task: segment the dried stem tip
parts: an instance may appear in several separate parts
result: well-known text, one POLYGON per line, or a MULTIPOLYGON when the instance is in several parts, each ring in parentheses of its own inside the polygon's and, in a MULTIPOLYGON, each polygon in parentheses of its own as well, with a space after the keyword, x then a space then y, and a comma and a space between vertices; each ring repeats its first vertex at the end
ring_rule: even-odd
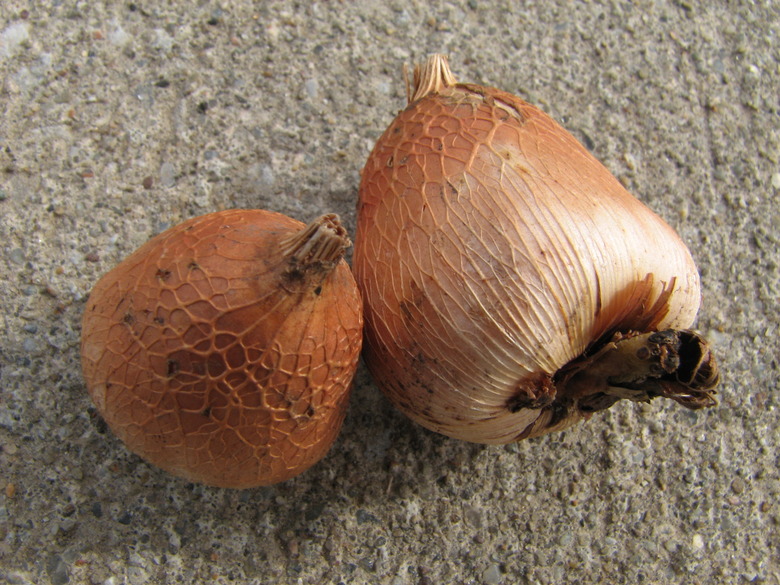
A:
POLYGON ((449 67, 447 57, 440 54, 432 54, 421 67, 420 65, 415 66, 412 87, 409 86, 408 77, 407 80, 407 98, 410 103, 426 96, 432 93, 438 93, 447 88, 456 84, 458 82, 449 67))
POLYGON ((325 272, 329 272, 343 256, 346 250, 351 244, 348 234, 340 222, 339 216, 335 214, 325 214, 315 219, 300 231, 282 240, 281 245, 282 253, 289 261, 295 270, 304 270, 321 267, 325 272))

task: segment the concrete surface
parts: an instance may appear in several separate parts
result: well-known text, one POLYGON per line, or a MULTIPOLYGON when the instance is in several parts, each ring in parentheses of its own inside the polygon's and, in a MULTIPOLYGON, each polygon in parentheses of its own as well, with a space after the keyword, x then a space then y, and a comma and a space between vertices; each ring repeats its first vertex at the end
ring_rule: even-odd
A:
POLYGON ((0 349, 0 582, 19 584, 253 583, 510 584, 609 583, 780 583, 780 514, 778 470, 778 293, 780 8, 771 1, 512 2, 501 0, 440 1, 278 2, 113 2, 4 0, 0 9, 0 173, 2 338, 0 349), (702 272, 704 297, 698 327, 714 342, 724 376, 717 409, 691 413, 671 403, 623 404, 565 433, 506 447, 479 447, 436 436, 408 422, 390 407, 361 368, 345 428, 330 455, 311 471, 283 485, 241 492, 190 485, 142 463, 107 432, 86 396, 78 362, 79 324, 85 299, 95 280, 151 235, 187 217, 229 207, 266 207, 306 220, 326 210, 340 213, 354 234, 357 179, 370 147, 406 100, 400 67, 435 51, 446 52, 459 79, 497 85, 542 106, 589 146, 628 187, 669 221, 690 245, 702 272))

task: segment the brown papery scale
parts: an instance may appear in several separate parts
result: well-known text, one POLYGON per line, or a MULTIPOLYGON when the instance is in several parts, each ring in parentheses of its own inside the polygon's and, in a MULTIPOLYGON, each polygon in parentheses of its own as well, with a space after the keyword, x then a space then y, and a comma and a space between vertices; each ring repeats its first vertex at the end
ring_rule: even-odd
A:
POLYGON ((297 475, 321 459, 335 440, 343 420, 362 342, 362 310, 360 296, 343 254, 350 242, 336 215, 324 215, 307 226, 282 214, 257 210, 230 210, 193 218, 154 237, 103 277, 94 287, 85 309, 82 334, 82 365, 89 393, 108 426, 131 450, 153 464, 185 479, 215 486, 243 488, 276 483, 297 475))
POLYGON ((628 192, 576 139, 540 110, 503 90, 456 82, 443 56, 435 55, 415 70, 409 103, 380 138, 363 170, 359 193, 358 227, 353 266, 365 305, 366 329, 365 360, 377 383, 397 407, 425 427, 452 437, 483 443, 504 443, 563 429, 622 398, 641 402, 662 395, 692 409, 713 405, 718 373, 710 348, 700 335, 690 330, 700 304, 699 277, 689 251, 671 227, 628 192))

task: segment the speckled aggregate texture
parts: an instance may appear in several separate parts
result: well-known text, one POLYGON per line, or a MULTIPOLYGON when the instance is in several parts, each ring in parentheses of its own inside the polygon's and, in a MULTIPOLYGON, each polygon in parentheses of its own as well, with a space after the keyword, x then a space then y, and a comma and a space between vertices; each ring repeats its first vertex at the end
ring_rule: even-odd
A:
POLYGON ((505 584, 618 583, 779 583, 778 379, 780 139, 778 124, 780 7, 771 2, 534 2, 360 2, 39 3, 5 0, 0 7, 0 208, 2 325, 0 368, 0 580, 16 584, 230 583, 505 584), (447 53, 459 79, 499 87, 541 107, 583 142, 628 188, 673 226, 691 249, 701 272, 703 298, 697 326, 714 344, 723 377, 718 408, 690 413, 671 403, 620 404, 569 431, 504 447, 477 446, 437 436, 408 421, 383 398, 361 366, 342 432, 329 454, 306 473, 278 486, 239 491, 190 484, 144 463, 107 430, 87 396, 79 365, 79 329, 87 295, 98 278, 153 235, 189 217, 232 207, 262 207, 308 221, 325 212, 338 212, 353 235, 358 175, 374 143, 406 102, 400 68, 433 52, 447 53))

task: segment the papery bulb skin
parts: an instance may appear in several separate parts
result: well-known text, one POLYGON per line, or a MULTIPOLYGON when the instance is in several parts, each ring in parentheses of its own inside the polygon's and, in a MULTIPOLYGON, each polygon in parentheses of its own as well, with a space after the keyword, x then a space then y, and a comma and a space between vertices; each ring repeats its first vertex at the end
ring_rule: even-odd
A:
POLYGON ((711 404, 718 371, 704 340, 690 332, 662 347, 646 340, 654 332, 690 328, 700 304, 699 276, 689 251, 670 225, 631 195, 578 141, 541 110, 508 93, 492 88, 456 83, 443 57, 436 55, 416 71, 411 100, 378 141, 362 172, 353 268, 364 299, 366 324, 364 358, 377 384, 398 408, 427 428, 457 438, 480 443, 504 443, 564 428, 623 397, 641 401, 662 394, 693 407, 711 404), (603 358, 627 340, 645 335, 631 345, 631 351, 649 354, 635 373, 613 387, 614 371, 601 368, 598 380, 585 376, 596 355, 603 358), (697 380, 681 385, 676 371, 658 365, 658 353, 668 354, 694 355, 697 380))
POLYGON ((323 215, 307 225, 281 214, 259 210, 228 210, 190 219, 152 238, 95 284, 85 309, 82 331, 82 367, 90 396, 109 427, 133 452, 162 469, 188 480, 220 487, 246 488, 277 483, 304 472, 326 454, 339 432, 345 413, 362 341, 362 304, 352 273, 342 257, 350 239, 334 214, 323 215))

